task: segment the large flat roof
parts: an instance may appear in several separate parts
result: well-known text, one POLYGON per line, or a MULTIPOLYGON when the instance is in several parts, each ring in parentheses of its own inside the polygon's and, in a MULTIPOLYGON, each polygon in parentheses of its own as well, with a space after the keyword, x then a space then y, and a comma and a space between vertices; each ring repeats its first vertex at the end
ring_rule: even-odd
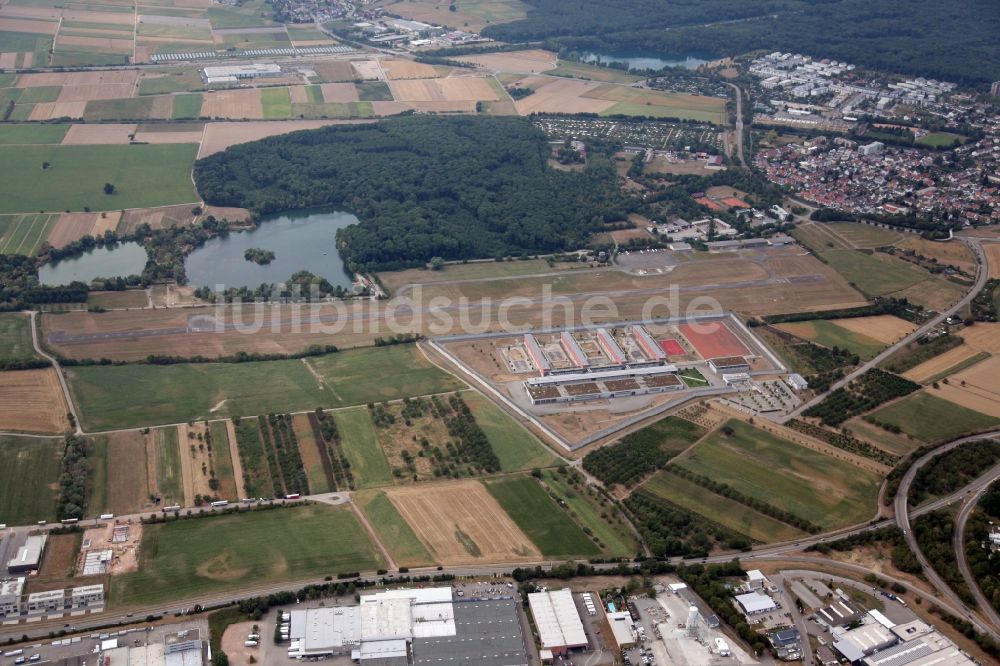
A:
POLYGON ((777 605, 771 597, 765 594, 761 594, 753 592, 748 594, 737 595, 736 599, 748 614, 760 612, 765 612, 777 608, 777 605))
POLYGON ((676 373, 678 368, 673 365, 658 365, 633 368, 602 370, 598 371, 577 373, 570 373, 531 378, 525 381, 530 385, 535 386, 570 383, 581 381, 598 381, 611 379, 676 373))
POLYGON ((531 593, 528 597, 530 608, 535 621, 543 648, 582 647, 588 643, 581 619, 570 589, 531 593))
POLYGON ((518 601, 512 600, 461 601, 454 603, 456 635, 425 638, 415 638, 412 644, 414 666, 426 666, 453 663, 472 663, 478 666, 526 666, 530 661, 525 651, 525 644, 518 615, 518 601))

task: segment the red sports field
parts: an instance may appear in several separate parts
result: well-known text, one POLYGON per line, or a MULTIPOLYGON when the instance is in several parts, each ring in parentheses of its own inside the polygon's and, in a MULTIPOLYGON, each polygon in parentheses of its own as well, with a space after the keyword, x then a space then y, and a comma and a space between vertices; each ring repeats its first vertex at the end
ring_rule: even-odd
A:
POLYGON ((674 339, 666 339, 660 341, 660 345, 664 352, 669 356, 675 356, 684 355, 686 352, 678 341, 674 339))
POLYGON ((678 326, 678 330, 691 344, 699 354, 706 359, 731 356, 744 356, 749 354, 748 350, 722 321, 696 324, 682 324, 678 326))

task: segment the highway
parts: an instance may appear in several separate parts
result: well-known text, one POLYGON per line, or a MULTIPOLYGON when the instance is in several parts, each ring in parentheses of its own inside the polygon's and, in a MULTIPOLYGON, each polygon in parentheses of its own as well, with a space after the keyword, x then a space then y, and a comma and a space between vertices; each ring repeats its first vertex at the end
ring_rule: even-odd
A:
MULTIPOLYGON (((911 526, 911 512, 908 501, 910 488, 919 470, 930 460, 957 447, 972 441, 1000 436, 1000 430, 961 438, 940 446, 918 458, 907 470, 900 482, 894 501, 895 522, 902 532, 907 545, 917 558, 923 569, 923 573, 934 587, 954 605, 964 611, 961 616, 976 625, 979 630, 1000 639, 1000 625, 991 626, 983 623, 979 617, 971 610, 945 582, 933 568, 919 546, 911 526)), ((960 491, 959 499, 966 495, 980 493, 1000 476, 1000 465, 996 465, 960 491)), ((936 503, 921 508, 925 511, 936 503)), ((953 492, 949 497, 954 500, 956 496, 953 492)))
MULTIPOLYGON (((955 519, 953 541, 953 548, 960 573, 971 591, 981 612, 985 617, 996 629, 1000 630, 1000 615, 994 609, 990 601, 982 591, 973 575, 968 563, 965 546, 965 529, 969 518, 975 509, 979 500, 991 484, 984 484, 980 489, 967 495, 958 514, 955 519)), ((1000 465, 992 469, 996 479, 1000 477, 1000 465)))
POLYGON ((820 394, 779 419, 775 419, 782 424, 801 415, 806 409, 821 402, 827 394, 846 385, 869 370, 875 367, 908 344, 917 340, 938 326, 949 317, 955 314, 968 305, 986 284, 989 274, 987 258, 978 239, 966 239, 965 241, 977 258, 977 278, 971 289, 956 303, 874 357, 860 366, 840 380, 831 385, 827 393, 820 394))

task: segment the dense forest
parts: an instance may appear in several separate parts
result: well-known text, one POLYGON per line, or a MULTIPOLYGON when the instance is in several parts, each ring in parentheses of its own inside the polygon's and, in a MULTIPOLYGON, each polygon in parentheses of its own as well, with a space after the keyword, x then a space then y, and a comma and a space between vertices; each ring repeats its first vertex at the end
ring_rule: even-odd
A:
POLYGON ((342 125, 288 134, 237 146, 199 161, 194 169, 197 186, 207 202, 215 205, 247 207, 257 213, 331 205, 353 211, 362 222, 337 232, 342 255, 351 271, 419 266, 433 258, 460 259, 556 251, 581 247, 591 233, 628 215, 627 200, 618 192, 612 162, 604 155, 592 154, 584 172, 559 172, 546 166, 550 148, 544 134, 527 120, 515 118, 403 116, 371 125, 342 125))
POLYGON ((1000 14, 973 0, 958 0, 947 4, 947 12, 936 0, 913 0, 904 3, 885 0, 756 0, 752 2, 729 0, 529 0, 534 9, 524 20, 486 27, 484 35, 506 41, 548 40, 550 48, 580 51, 590 50, 614 53, 698 54, 705 56, 736 55, 758 49, 802 52, 820 58, 831 58, 881 70, 946 79, 960 83, 982 86, 1000 78, 1000 42, 994 38, 1000 25, 1000 14))

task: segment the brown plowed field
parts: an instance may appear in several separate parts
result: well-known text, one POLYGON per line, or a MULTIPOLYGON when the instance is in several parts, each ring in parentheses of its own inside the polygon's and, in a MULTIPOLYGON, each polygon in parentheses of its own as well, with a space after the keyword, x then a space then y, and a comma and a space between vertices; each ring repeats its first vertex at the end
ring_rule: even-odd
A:
POLYGON ((130 52, 132 48, 132 40, 96 37, 76 36, 60 36, 57 42, 60 48, 76 46, 90 47, 98 49, 108 52, 130 52))
MULTIPOLYGON (((94 86, 101 85, 124 86, 134 86, 139 73, 134 70, 107 70, 105 71, 79 72, 51 72, 22 74, 17 81, 17 87, 58 86, 94 86)), ((118 97, 120 95, 114 95, 110 98, 118 97)))
POLYGON ((76 22, 113 24, 129 26, 134 24, 134 15, 130 12, 104 12, 73 9, 66 9, 63 13, 64 20, 76 22))
POLYGON ((161 229, 190 224, 195 219, 191 211, 195 207, 191 204, 182 204, 182 205, 145 209, 129 209, 122 214, 117 230, 118 235, 126 235, 131 233, 139 226, 144 223, 149 224, 152 229, 161 229))
POLYGON ((984 243, 982 247, 987 256, 989 264, 989 278, 1000 278, 1000 243, 984 243))
POLYGON ((995 356, 978 363, 950 377, 948 384, 940 384, 931 394, 943 398, 961 406, 1000 418, 1000 384, 996 381, 1000 372, 1000 356, 995 356))
POLYGON ((60 248, 81 238, 85 235, 90 235, 94 237, 101 236, 108 230, 114 231, 118 226, 121 215, 120 210, 106 213, 62 213, 46 240, 54 247, 60 248))
POLYGON ((386 73, 388 79, 392 80, 411 79, 430 79, 438 77, 438 71, 432 66, 427 64, 406 60, 384 60, 381 64, 383 69, 386 73))
POLYGON ((374 80, 383 80, 384 76, 378 62, 373 60, 364 60, 360 61, 353 61, 350 63, 354 71, 354 75, 351 80, 357 79, 374 80))
POLYGON ((420 111, 436 113, 475 113, 477 103, 471 99, 466 101, 436 101, 410 102, 409 105, 420 111))
POLYGON ((212 93, 203 93, 203 103, 200 115, 206 117, 238 119, 242 118, 257 119, 263 118, 263 114, 259 90, 255 89, 220 91, 212 93))
POLYGON ((68 411, 55 370, 51 368, 46 369, 0 372, 0 430, 7 430, 46 433, 60 433, 69 430, 68 411))
POLYGON ((603 84, 570 79, 555 80, 545 77, 536 77, 532 76, 521 82, 533 87, 543 84, 533 94, 514 103, 520 115, 527 115, 538 112, 581 113, 599 113, 615 105, 615 101, 585 97, 589 93, 603 84))
POLYGON ((137 431, 108 433, 106 467, 107 471, 105 512, 117 514, 127 514, 141 511, 148 502, 150 492, 148 484, 146 436, 137 431))
POLYGON ((479 562, 507 562, 538 559, 541 555, 532 543, 481 484, 475 481, 463 481, 454 483, 388 489, 386 493, 390 500, 438 562, 442 564, 467 564, 479 562))
POLYGON ((62 142, 63 145, 76 145, 129 144, 129 136, 136 132, 138 124, 75 124, 70 127, 62 142))
POLYGON ((54 102, 36 103, 29 116, 29 120, 36 121, 42 121, 61 118, 69 118, 78 119, 83 117, 87 104, 84 100, 74 102, 54 102))
MULTIPOLYGON (((324 120, 289 120, 272 122, 210 123, 206 125, 202 142, 198 157, 201 158, 224 150, 230 146, 257 140, 267 137, 299 130, 314 129, 336 123, 336 121, 324 120)), ((202 115, 207 115, 203 106, 202 115)))
POLYGON ((396 101, 376 101, 372 103, 374 114, 380 116, 387 116, 399 114, 412 108, 412 105, 396 101))
POLYGON ((850 331, 867 336, 883 343, 892 344, 914 331, 917 327, 912 323, 890 315, 873 316, 832 320, 831 323, 850 331))
POLYGON ((462 61, 474 63, 492 71, 519 73, 539 73, 553 69, 557 66, 557 55, 551 52, 537 49, 530 50, 470 56, 463 56, 456 58, 462 61))
MULTIPOLYGON (((322 96, 325 102, 347 102, 358 101, 359 97, 357 89, 353 83, 326 83, 321 85, 322 96)), ((300 87, 303 92, 306 90, 300 87)))
POLYGON ((59 24, 57 22, 15 18, 0 18, 0 31, 31 33, 50 35, 54 35, 59 24))
POLYGON ((498 101, 499 97, 490 85, 484 78, 476 77, 453 77, 445 79, 416 79, 397 81, 391 81, 389 85, 396 100, 408 102, 451 101, 498 101))
POLYGON ((313 66, 313 70, 326 82, 349 82, 359 77, 349 61, 331 61, 318 63, 313 66))

